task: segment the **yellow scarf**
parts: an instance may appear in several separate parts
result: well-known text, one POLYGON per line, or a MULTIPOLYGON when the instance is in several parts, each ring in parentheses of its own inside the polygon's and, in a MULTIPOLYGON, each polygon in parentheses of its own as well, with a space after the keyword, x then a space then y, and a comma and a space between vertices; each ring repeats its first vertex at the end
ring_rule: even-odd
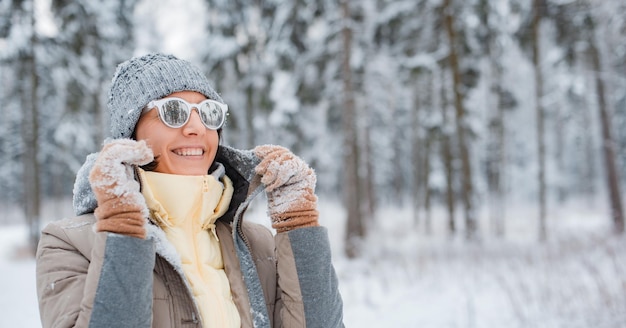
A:
POLYGON ((226 276, 219 242, 215 230, 215 221, 227 211, 234 190, 230 179, 225 175, 221 182, 211 175, 199 176, 187 176, 167 174, 140 170, 141 179, 145 182, 142 191, 153 220, 163 229, 167 238, 174 246, 180 255, 184 272, 199 308, 204 327, 240 327, 240 317, 231 295, 229 282, 226 276))

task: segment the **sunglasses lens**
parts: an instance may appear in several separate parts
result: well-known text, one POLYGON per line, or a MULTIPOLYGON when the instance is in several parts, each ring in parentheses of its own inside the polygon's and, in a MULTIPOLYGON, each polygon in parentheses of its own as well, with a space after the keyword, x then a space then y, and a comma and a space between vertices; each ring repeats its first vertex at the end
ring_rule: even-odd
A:
POLYGON ((164 103, 162 107, 162 119, 169 125, 173 127, 181 127, 187 122, 189 114, 189 110, 184 102, 177 100, 171 100, 164 103))
POLYGON ((222 126, 224 119, 224 113, 219 105, 214 102, 205 101, 201 104, 199 112, 201 113, 201 118, 203 122, 208 128, 213 129, 218 129, 222 126))

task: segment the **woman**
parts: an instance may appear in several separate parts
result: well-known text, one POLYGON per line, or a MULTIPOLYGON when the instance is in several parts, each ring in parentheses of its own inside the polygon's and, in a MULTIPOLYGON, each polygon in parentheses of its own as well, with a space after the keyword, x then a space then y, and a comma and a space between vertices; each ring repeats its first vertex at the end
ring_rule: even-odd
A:
POLYGON ((37 287, 42 327, 342 327, 342 304, 331 259, 327 231, 318 225, 317 198, 314 193, 316 175, 303 161, 284 148, 270 145, 260 146, 248 152, 218 145, 228 108, 198 68, 173 56, 150 54, 121 63, 114 76, 107 105, 110 116, 111 137, 99 153, 90 155, 78 174, 74 190, 74 205, 77 217, 51 223, 43 230, 37 253, 37 287), (264 190, 268 195, 268 213, 277 232, 275 236, 265 227, 244 221, 244 213, 253 198, 264 190))

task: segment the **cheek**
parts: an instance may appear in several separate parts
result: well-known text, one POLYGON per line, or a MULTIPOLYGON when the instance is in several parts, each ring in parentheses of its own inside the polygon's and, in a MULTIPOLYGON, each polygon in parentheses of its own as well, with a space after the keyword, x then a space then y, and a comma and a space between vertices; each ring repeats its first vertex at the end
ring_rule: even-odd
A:
POLYGON ((145 116, 141 116, 136 125, 135 130, 135 139, 138 140, 144 140, 148 139, 149 133, 151 129, 150 125, 150 120, 147 116, 143 115, 145 116))
POLYGON ((208 146, 210 146, 208 148, 210 152, 210 158, 211 162, 213 162, 215 158, 219 144, 219 136, 217 132, 218 131, 210 131, 207 137, 208 146))
POLYGON ((209 138, 212 145, 218 145, 219 143, 219 135, 217 131, 211 130, 210 130, 209 134, 209 138))
POLYGON ((149 147, 153 150, 156 157, 162 152, 162 149, 165 145, 165 141, 168 137, 167 131, 156 124, 152 124, 149 120, 143 122, 140 120, 137 125, 136 130, 136 140, 144 140, 149 147))
POLYGON ((209 146, 210 148, 215 150, 216 152, 218 145, 219 147, 219 136, 217 132, 218 131, 210 131, 210 133, 208 135, 208 140, 209 146))

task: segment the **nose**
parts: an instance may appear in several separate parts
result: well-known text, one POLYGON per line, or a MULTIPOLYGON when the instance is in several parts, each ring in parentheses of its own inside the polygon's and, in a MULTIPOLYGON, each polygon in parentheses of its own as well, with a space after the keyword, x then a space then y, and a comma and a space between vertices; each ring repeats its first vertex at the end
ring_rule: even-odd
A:
POLYGON ((189 120, 183 127, 183 134, 188 135, 200 135, 206 132, 206 128, 202 122, 199 114, 198 109, 194 108, 191 111, 189 120))

